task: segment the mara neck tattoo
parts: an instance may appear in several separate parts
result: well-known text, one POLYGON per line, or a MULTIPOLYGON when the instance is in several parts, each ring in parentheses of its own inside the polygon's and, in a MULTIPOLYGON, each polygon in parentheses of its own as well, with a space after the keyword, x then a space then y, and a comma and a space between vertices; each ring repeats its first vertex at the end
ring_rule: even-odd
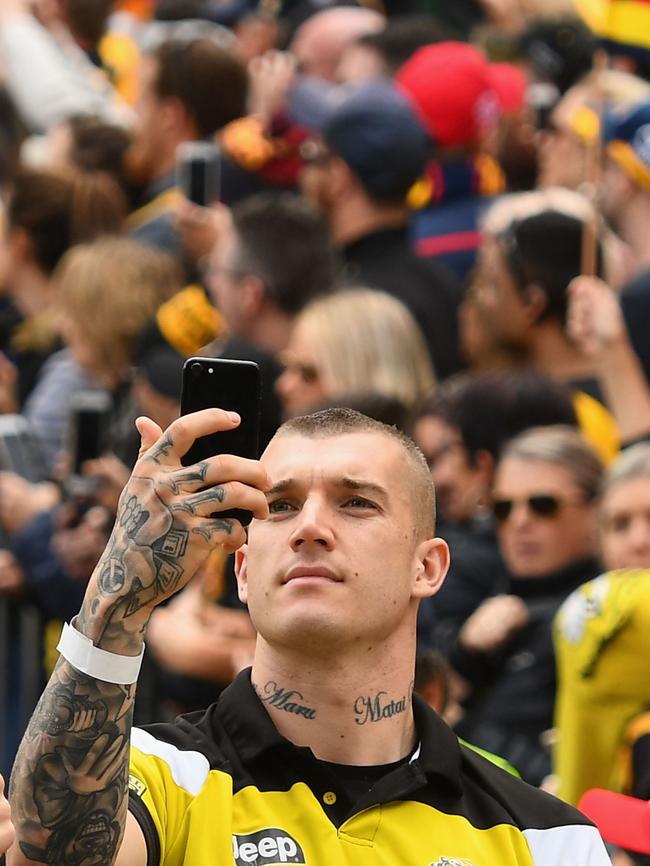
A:
POLYGON ((407 705, 407 698, 404 696, 398 700, 388 699, 386 691, 378 691, 374 696, 370 695, 359 695, 354 702, 353 706, 355 717, 355 723, 358 725, 364 725, 369 722, 378 722, 392 717, 405 712, 407 705))
POLYGON ((255 691, 262 702, 278 709, 312 720, 316 718, 316 709, 304 703, 304 697, 302 693, 296 690, 284 689, 274 681, 268 681, 261 689, 254 684, 255 691))

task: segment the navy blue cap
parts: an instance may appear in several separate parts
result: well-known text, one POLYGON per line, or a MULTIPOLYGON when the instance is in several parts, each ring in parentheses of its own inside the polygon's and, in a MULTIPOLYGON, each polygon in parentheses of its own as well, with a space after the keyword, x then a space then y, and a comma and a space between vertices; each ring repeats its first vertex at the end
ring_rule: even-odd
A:
POLYGON ((288 101, 289 114, 295 122, 322 136, 331 151, 341 158, 357 176, 370 196, 382 200, 399 200, 405 197, 409 189, 422 174, 427 161, 432 155, 432 142, 405 96, 397 90, 389 79, 379 79, 354 87, 348 85, 330 86, 312 79, 303 79, 293 88, 288 101))

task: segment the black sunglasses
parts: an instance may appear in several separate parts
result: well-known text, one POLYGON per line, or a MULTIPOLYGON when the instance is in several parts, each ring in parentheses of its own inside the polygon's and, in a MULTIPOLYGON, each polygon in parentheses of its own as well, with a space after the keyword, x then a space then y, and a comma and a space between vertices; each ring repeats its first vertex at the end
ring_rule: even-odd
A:
MULTIPOLYGON (((554 496, 550 495, 533 495, 522 500, 534 514, 541 517, 550 518, 557 514, 561 505, 561 500, 554 496)), ((517 501, 512 499, 498 499, 493 501, 492 506, 492 511, 497 522, 502 523, 508 519, 512 512, 513 508, 517 501)))

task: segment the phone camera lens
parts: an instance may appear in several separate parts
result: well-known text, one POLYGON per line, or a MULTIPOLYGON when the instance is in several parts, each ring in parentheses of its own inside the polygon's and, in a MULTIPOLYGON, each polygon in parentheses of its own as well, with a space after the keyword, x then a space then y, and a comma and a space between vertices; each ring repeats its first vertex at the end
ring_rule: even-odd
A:
POLYGON ((202 371, 202 366, 203 365, 198 362, 194 362, 196 363, 191 364, 190 369, 191 373, 195 376, 197 376, 201 375, 202 371))

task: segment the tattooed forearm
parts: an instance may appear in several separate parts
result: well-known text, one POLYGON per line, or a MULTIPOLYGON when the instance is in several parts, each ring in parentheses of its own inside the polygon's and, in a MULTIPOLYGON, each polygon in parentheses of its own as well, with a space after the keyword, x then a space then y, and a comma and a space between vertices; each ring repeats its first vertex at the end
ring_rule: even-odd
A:
POLYGON ((25 857, 40 862, 65 866, 107 866, 113 863, 119 847, 126 818, 129 745, 134 689, 93 680, 78 672, 64 660, 60 660, 33 716, 15 762, 11 783, 12 814, 17 830, 20 850, 25 857))
POLYGON ((283 688, 273 681, 269 681, 260 689, 254 683, 254 687, 259 698, 265 703, 278 709, 301 716, 310 720, 316 718, 316 710, 304 703, 304 698, 302 693, 296 690, 288 690, 283 688))
POLYGON ((383 691, 379 691, 374 697, 370 695, 361 695, 357 697, 353 705, 355 716, 355 721, 357 725, 363 725, 369 722, 376 722, 390 718, 406 711, 407 703, 406 695, 398 700, 389 700, 386 698, 387 692, 383 691))

